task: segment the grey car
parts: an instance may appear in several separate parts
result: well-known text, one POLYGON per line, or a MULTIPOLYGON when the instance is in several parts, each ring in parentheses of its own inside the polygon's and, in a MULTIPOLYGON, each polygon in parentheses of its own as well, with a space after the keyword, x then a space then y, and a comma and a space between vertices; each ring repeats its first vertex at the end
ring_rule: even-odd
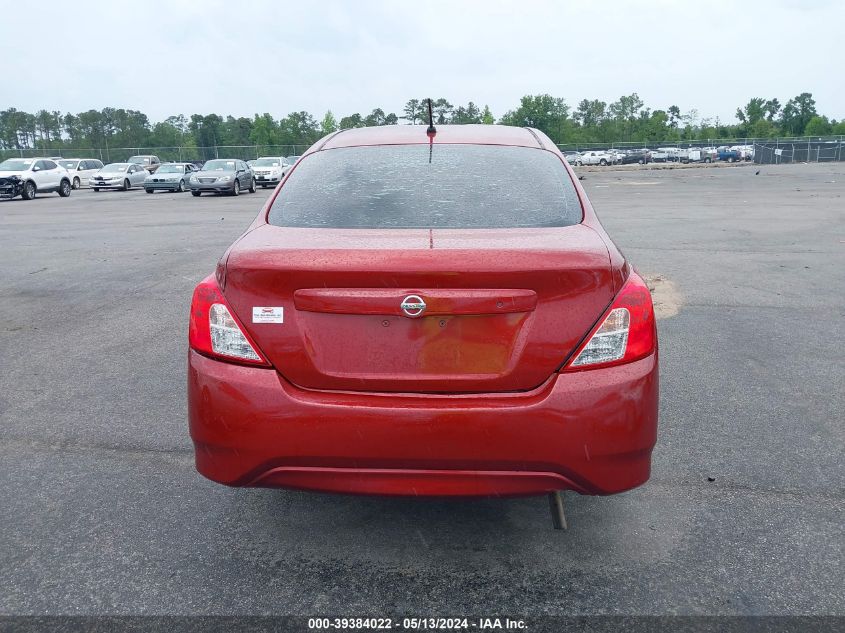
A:
POLYGON ((144 185, 145 191, 151 194, 158 190, 177 192, 183 192, 187 190, 190 176, 196 172, 194 166, 189 163, 164 163, 155 172, 145 177, 144 185))
POLYGON ((206 162, 201 170, 190 176, 189 183, 193 196, 200 196, 203 192, 218 193, 225 193, 237 196, 244 189, 248 189, 252 194, 257 190, 253 172, 243 160, 235 159, 214 159, 206 162))
POLYGON ((111 163, 106 165, 92 176, 88 181, 90 189, 91 187, 96 193, 102 189, 117 189, 128 190, 136 186, 143 186, 144 180, 147 174, 146 170, 140 164, 120 163, 111 163))

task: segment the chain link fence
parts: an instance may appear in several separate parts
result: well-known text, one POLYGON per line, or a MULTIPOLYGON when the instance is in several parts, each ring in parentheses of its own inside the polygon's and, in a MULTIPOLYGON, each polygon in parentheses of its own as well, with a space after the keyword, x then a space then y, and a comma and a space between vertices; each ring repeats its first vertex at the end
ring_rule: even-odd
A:
POLYGON ((782 140, 754 143, 754 162, 760 164, 774 164, 802 162, 832 162, 845 160, 845 140, 828 140, 815 139, 801 141, 787 142, 782 140))
POLYGON ((105 163, 126 161, 130 156, 151 154, 157 156, 163 161, 185 162, 210 160, 216 158, 234 158, 249 160, 264 156, 287 156, 300 155, 307 149, 308 145, 252 145, 248 146, 172 147, 124 147, 41 149, 8 149, 0 150, 0 159, 15 157, 29 157, 60 156, 64 158, 96 158, 105 163))
MULTIPOLYGON (((642 141, 595 143, 570 143, 558 144, 560 151, 575 151, 621 149, 642 149, 675 148, 679 149, 730 146, 764 146, 785 147, 792 144, 797 148, 804 147, 806 157, 806 149, 809 143, 811 147, 821 144, 827 147, 828 143, 841 146, 845 141, 845 136, 829 136, 827 137, 791 137, 766 139, 756 138, 718 138, 698 139, 679 141, 642 141)), ((828 154, 823 152, 823 156, 828 154)))

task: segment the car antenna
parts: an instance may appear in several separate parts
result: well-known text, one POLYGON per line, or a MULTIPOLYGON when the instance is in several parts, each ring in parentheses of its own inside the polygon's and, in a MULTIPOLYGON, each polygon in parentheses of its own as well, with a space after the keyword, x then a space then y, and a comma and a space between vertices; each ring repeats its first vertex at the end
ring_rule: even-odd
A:
POLYGON ((437 131, 433 123, 432 101, 431 98, 428 98, 428 118, 429 124, 426 133, 429 139, 430 150, 429 155, 429 164, 432 160, 433 145, 433 141, 437 131))
POLYGON ((433 123, 433 119, 432 102, 431 98, 428 98, 428 118, 429 124, 426 132, 430 140, 433 141, 434 136, 437 132, 437 131, 433 123))

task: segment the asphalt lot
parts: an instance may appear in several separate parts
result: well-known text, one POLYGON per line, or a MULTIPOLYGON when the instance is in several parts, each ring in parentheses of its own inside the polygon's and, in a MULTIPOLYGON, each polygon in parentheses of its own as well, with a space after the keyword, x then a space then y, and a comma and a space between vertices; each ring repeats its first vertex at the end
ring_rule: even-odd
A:
POLYGON ((181 614, 481 615, 596 614, 845 614, 843 561, 845 277, 845 163, 725 169, 589 171, 583 183, 609 232, 640 271, 672 281, 679 294, 679 313, 661 321, 661 426, 651 482, 637 490, 610 498, 566 496, 570 531, 553 532, 545 498, 463 501, 364 498, 257 489, 230 489, 206 481, 194 471, 185 417, 186 318, 193 287, 253 217, 269 192, 215 198, 173 194, 75 191, 68 200, 52 194, 29 201, 0 202, 0 552, 1 614, 181 614))

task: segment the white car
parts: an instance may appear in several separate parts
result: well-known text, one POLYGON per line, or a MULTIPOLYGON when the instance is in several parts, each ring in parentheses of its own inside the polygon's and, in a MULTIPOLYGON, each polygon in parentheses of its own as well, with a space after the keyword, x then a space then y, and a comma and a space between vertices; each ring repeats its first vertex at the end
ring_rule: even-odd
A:
POLYGON ((145 179, 148 173, 141 164, 129 163, 111 163, 106 165, 93 176, 89 179, 88 186, 96 192, 102 189, 115 189, 128 190, 134 187, 143 187, 145 179))
POLYGON ((600 165, 605 166, 613 163, 616 158, 604 151, 586 151, 581 153, 581 156, 576 161, 576 165, 600 165))
POLYGON ((51 158, 34 158, 11 158, 0 163, 0 178, 17 177, 22 181, 21 197, 26 200, 32 200, 37 193, 57 192, 61 197, 68 197, 73 189, 68 171, 51 158))
POLYGON ((71 178, 73 189, 79 189, 82 184, 87 182, 98 170, 102 169, 103 164, 100 160, 94 159, 77 159, 60 159, 57 162, 68 171, 71 178))
POLYGON ((754 154, 753 146, 747 145, 737 145, 729 148, 730 149, 738 152, 741 160, 748 161, 753 160, 754 154))
POLYGON ((568 151, 564 152, 564 156, 567 163, 571 165, 575 165, 580 156, 580 153, 576 151, 568 151))
POLYGON ((612 149, 607 152, 613 159, 613 164, 617 164, 621 163, 624 158, 626 154, 624 151, 617 149, 612 149))
POLYGON ((251 162, 251 167, 255 175, 256 185, 264 188, 277 185, 285 175, 291 166, 286 157, 261 157, 251 162))

